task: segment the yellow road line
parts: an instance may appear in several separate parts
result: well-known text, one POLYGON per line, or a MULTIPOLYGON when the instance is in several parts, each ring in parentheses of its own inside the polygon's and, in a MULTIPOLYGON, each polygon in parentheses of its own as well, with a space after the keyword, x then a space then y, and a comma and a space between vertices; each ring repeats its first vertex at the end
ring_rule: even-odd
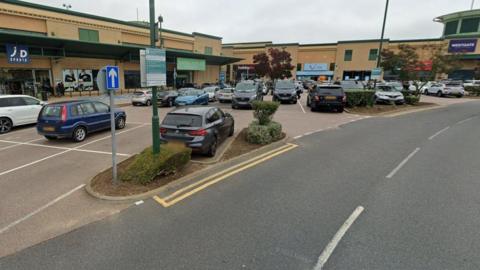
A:
MULTIPOLYGON (((170 201, 165 198, 162 199, 157 196, 154 197, 155 200, 165 207, 169 207, 198 192, 206 188, 227 178, 233 175, 245 170, 274 157, 280 155, 297 147, 299 145, 289 144, 288 147, 282 149, 262 158, 250 163, 243 166, 218 177, 213 180, 202 185, 192 190, 181 195, 170 201)), ((202 182, 206 182, 203 179, 202 182)), ((173 198, 170 195, 169 198, 173 198)))
POLYGON ((202 184, 216 178, 221 175, 227 172, 243 166, 253 161, 272 154, 283 149, 290 147, 293 144, 288 144, 278 148, 270 151, 258 156, 254 158, 243 162, 234 166, 221 171, 210 176, 200 181, 194 183, 182 188, 163 198, 166 202, 167 201, 176 196, 194 187, 202 184))

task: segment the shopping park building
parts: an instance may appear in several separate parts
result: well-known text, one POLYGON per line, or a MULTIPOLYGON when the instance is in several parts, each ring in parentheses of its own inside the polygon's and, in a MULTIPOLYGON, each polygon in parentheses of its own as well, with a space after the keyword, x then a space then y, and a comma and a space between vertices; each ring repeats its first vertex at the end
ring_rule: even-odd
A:
MULTIPOLYGON (((143 22, 129 22, 16 0, 0 0, 0 93, 15 93, 36 94, 45 84, 54 85, 62 81, 68 90, 88 90, 96 87, 94 81, 99 69, 108 65, 115 65, 120 67, 120 85, 122 89, 140 88, 140 71, 139 50, 150 45, 149 25, 143 22)), ((185 33, 162 28, 160 36, 166 49, 168 86, 180 86, 186 83, 213 83, 221 80, 232 81, 248 77, 254 77, 253 56, 270 48, 279 48, 290 52, 295 68, 292 72, 295 78, 326 79, 369 79, 375 66, 378 53, 379 40, 340 41, 335 43, 309 44, 275 44, 271 42, 238 43, 222 44, 222 37, 199 33, 185 33)), ((431 46, 444 46, 451 53, 462 51, 461 69, 449 74, 450 77, 470 79, 474 76, 480 59, 480 49, 477 45, 480 34, 480 9, 450 14, 436 18, 435 21, 445 24, 443 35, 435 39, 401 40, 384 40, 384 48, 394 50, 401 44, 407 44, 416 48, 422 61, 426 63, 431 59, 431 46)), ((160 40, 156 45, 160 47, 160 40)))

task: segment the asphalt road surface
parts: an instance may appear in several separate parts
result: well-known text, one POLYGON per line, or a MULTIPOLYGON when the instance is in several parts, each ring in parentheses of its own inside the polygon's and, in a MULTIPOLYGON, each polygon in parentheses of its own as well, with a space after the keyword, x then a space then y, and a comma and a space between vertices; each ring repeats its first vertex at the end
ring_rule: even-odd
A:
POLYGON ((0 259, 0 269, 231 269, 480 269, 480 143, 480 101, 466 103, 392 118, 372 118, 344 125, 340 128, 313 134, 297 140, 297 148, 234 176, 186 199, 169 208, 164 208, 153 200, 79 229, 4 258, 0 259))

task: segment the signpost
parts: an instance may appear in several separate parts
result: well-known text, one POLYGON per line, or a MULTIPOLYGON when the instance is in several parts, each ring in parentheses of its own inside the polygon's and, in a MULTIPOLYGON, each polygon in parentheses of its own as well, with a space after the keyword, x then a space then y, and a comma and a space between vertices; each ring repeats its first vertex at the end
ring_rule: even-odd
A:
POLYGON ((117 183, 117 173, 116 150, 115 123, 115 109, 114 92, 119 89, 119 70, 118 66, 107 66, 99 70, 97 77, 97 84, 100 92, 104 93, 108 91, 110 98, 110 119, 111 125, 112 147, 112 174, 113 184, 116 185, 117 183))

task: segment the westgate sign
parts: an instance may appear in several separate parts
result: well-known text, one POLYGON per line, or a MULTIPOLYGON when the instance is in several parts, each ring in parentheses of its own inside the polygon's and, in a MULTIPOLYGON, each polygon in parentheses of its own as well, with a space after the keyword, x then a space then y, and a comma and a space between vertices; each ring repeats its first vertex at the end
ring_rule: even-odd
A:
POLYGON ((10 44, 6 44, 7 59, 9 64, 26 64, 30 63, 30 58, 27 46, 23 45, 10 44))
POLYGON ((468 53, 475 52, 477 43, 477 39, 461 39, 459 40, 451 40, 449 44, 448 52, 451 53, 468 53))

